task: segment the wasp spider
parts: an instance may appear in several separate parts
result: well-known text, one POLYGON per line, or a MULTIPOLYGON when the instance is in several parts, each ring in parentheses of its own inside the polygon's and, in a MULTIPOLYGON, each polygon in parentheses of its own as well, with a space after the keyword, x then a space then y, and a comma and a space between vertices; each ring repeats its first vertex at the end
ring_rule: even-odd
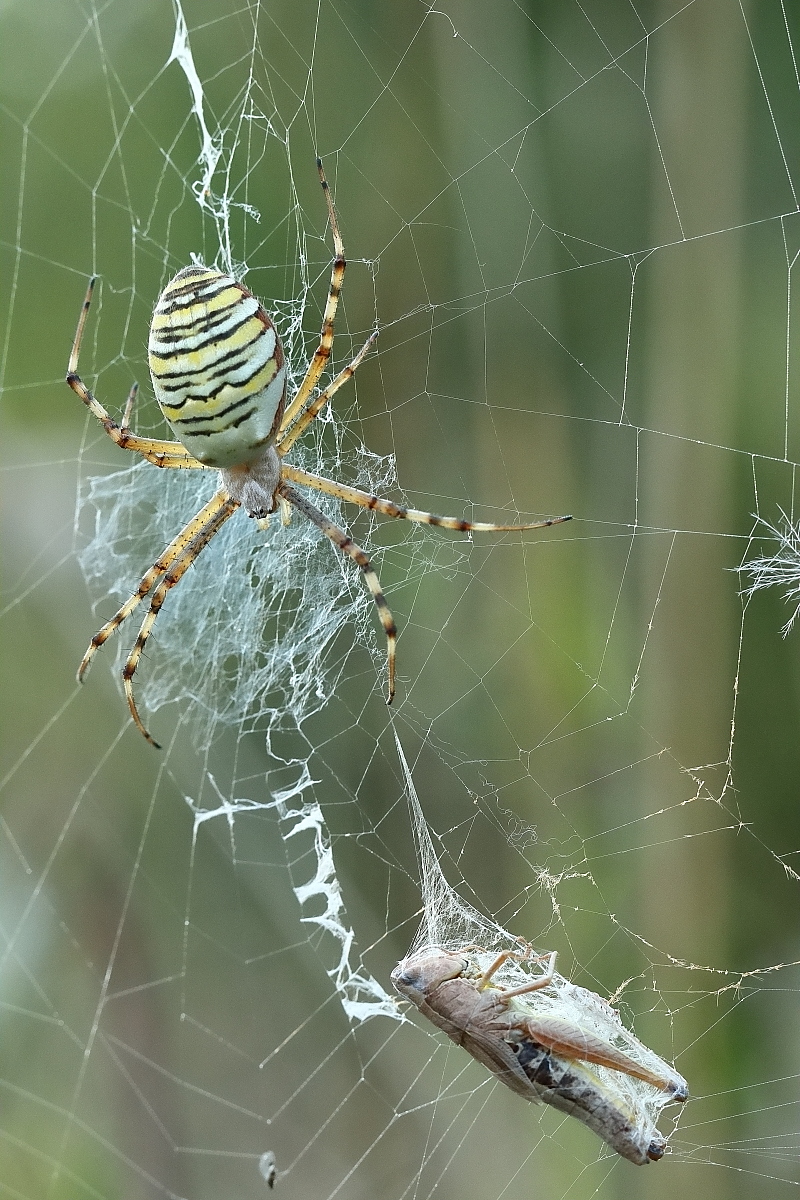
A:
POLYGON ((95 280, 90 281, 76 330, 66 380, 118 446, 138 453, 159 468, 218 469, 220 487, 210 501, 190 520, 144 575, 135 593, 93 637, 77 673, 81 681, 96 651, 152 591, 150 606, 123 670, 124 688, 134 723, 147 740, 157 746, 139 718, 131 683, 151 630, 167 595, 239 505, 253 518, 265 518, 281 504, 294 506, 361 568, 378 610, 388 645, 388 703, 394 698, 396 625, 366 553, 292 485, 298 484, 390 516, 461 531, 513 531, 537 529, 571 519, 567 516, 521 525, 474 523, 409 509, 341 483, 312 474, 284 461, 292 445, 362 362, 376 339, 374 332, 355 357, 322 391, 314 392, 332 351, 335 317, 346 266, 342 238, 321 161, 317 160, 335 251, 335 255, 319 343, 296 394, 286 403, 286 366, 282 345, 271 317, 242 283, 212 267, 186 266, 167 284, 156 305, 149 334, 149 363, 155 396, 178 441, 162 441, 134 435, 128 428, 138 385, 133 386, 120 424, 116 423, 78 376, 78 358, 95 280))

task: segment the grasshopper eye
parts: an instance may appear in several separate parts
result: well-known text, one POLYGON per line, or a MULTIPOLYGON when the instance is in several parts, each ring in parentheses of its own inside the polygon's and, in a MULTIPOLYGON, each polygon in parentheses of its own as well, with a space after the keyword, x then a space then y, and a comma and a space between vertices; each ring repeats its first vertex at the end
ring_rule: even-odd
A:
POLYGON ((663 1157, 665 1150, 665 1141, 660 1138, 651 1140, 647 1150, 647 1158, 651 1161, 658 1161, 663 1157))
POLYGON ((664 1090, 669 1092, 673 1099, 678 1102, 683 1102, 687 1101, 689 1097, 688 1086, 684 1080, 679 1081, 670 1081, 670 1084, 664 1090))
POLYGON ((418 988, 420 984, 421 972, 413 967, 401 970, 399 967, 392 972, 391 977, 393 984, 407 987, 418 988))

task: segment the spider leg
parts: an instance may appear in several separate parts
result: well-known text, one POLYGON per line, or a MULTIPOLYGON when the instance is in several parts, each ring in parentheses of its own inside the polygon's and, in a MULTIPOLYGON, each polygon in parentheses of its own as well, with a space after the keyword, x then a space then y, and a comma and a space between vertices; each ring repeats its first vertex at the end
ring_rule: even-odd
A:
POLYGON ((128 397, 122 426, 113 421, 109 414, 86 387, 77 372, 79 352, 96 279, 94 276, 89 283, 81 311, 69 361, 66 381, 97 419, 114 442, 122 448, 137 452, 157 466, 175 468, 205 468, 177 441, 171 442, 139 437, 130 433, 126 428, 139 386, 135 385, 128 397))
MULTIPOLYGON (((184 468, 207 469, 204 464, 193 458, 187 449, 179 442, 158 443, 170 448, 171 452, 167 455, 158 454, 157 461, 150 457, 150 461, 163 468, 184 468)), ((139 383, 135 381, 130 390, 119 428, 123 435, 130 434, 130 421, 139 390, 139 383)), ((151 439, 142 439, 148 441, 151 439)))
POLYGON ((501 524, 466 521, 403 507, 371 494, 302 470, 287 463, 282 463, 282 475, 295 482, 388 516, 460 531, 493 532, 534 530, 565 522, 573 519, 569 515, 552 518, 542 521, 523 524, 501 524))
POLYGON ((160 748, 143 724, 137 710, 133 693, 132 682, 144 647, 169 590, 177 584, 191 565, 221 527, 233 514, 239 506, 239 502, 230 497, 224 490, 217 493, 211 502, 219 501, 211 515, 188 543, 180 554, 176 556, 153 593, 149 609, 142 623, 135 643, 127 659, 122 673, 126 697, 134 722, 147 741, 155 747, 160 748))
POLYGON ((567 1019, 546 1014, 527 1015, 519 1026, 531 1039, 565 1058, 588 1062, 618 1071, 643 1081, 662 1091, 667 1092, 677 1101, 685 1101, 688 1097, 685 1081, 676 1074, 651 1070, 608 1042, 567 1019))
POLYGON ((387 703, 391 704, 395 693, 395 652, 397 629, 390 610, 383 594, 379 580, 366 554, 349 536, 297 491, 285 483, 280 483, 277 491, 312 522, 345 554, 354 560, 363 571, 365 580, 373 596, 387 639, 388 690, 387 703))
MULTIPOLYGON (((378 337, 377 329, 368 339, 348 366, 339 373, 327 388, 314 399, 296 420, 292 428, 287 430, 276 443, 279 454, 283 456, 339 388, 351 378, 378 337)), ((285 418, 281 427, 286 428, 285 418)))
POLYGON ((286 429, 302 409, 318 380, 331 354, 334 336, 334 322, 346 267, 343 243, 329 187, 324 172, 321 159, 317 158, 317 166, 328 209, 329 220, 334 244, 335 256, 323 319, 320 341, 297 393, 283 415, 281 428, 286 429))
POLYGON ((130 427, 130 422, 133 410, 138 394, 139 387, 138 382, 134 382, 130 390, 126 404, 120 424, 120 428, 124 431, 128 431, 130 427))
POLYGON ((227 492, 221 489, 184 527, 168 546, 142 578, 137 589, 108 622, 94 635, 78 669, 77 678, 82 681, 95 653, 135 609, 148 594, 158 579, 186 549, 190 543, 223 505, 227 497, 227 492))

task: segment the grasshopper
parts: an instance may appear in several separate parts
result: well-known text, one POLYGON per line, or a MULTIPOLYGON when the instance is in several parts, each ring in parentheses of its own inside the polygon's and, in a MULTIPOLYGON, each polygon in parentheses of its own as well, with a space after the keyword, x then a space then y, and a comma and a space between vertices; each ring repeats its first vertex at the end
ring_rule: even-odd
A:
MULTIPOLYGON (((569 1018, 536 1009, 518 998, 548 987, 554 981, 556 953, 540 956, 503 950, 482 973, 469 952, 488 953, 479 947, 467 946, 457 953, 431 946, 411 954, 399 963, 390 976, 395 989, 415 1005, 423 1015, 492 1072, 509 1088, 529 1101, 543 1102, 580 1120, 623 1157, 639 1166, 662 1158, 667 1144, 644 1108, 636 1105, 634 1096, 613 1088, 588 1063, 641 1080, 668 1097, 666 1102, 687 1100, 687 1081, 625 1031, 627 1044, 641 1048, 643 1063, 569 1018), (520 987, 503 988, 491 981, 507 960, 548 961, 544 972, 520 987)), ((618 1025, 616 1013, 596 995, 574 987, 574 992, 584 994, 618 1025)))

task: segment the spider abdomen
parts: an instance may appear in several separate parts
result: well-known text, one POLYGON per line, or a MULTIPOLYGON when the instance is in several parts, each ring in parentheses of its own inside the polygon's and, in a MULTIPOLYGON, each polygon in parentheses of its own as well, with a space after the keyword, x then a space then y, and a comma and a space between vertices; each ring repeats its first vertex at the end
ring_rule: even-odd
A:
POLYGON ((272 320, 256 299, 239 281, 212 268, 192 266, 182 269, 166 286, 155 307, 148 345, 150 369, 156 398, 175 435, 197 460, 211 467, 228 467, 256 460, 274 437, 284 408, 286 369, 281 343, 272 320))

